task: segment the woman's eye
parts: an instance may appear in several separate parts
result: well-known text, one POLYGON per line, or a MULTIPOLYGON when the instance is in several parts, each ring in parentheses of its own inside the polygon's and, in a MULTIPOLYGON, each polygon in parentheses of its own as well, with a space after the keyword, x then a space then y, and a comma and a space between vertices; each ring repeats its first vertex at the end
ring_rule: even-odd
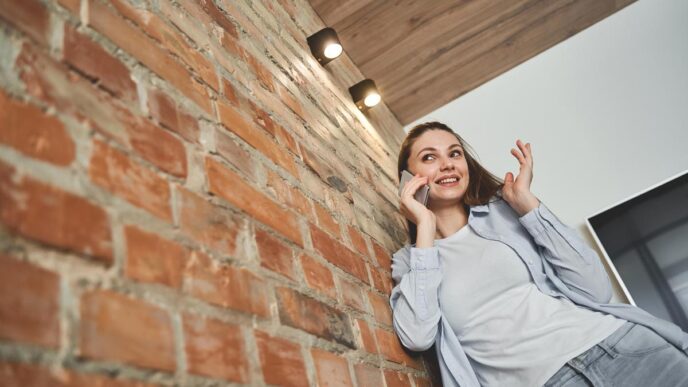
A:
POLYGON ((451 157, 460 157, 462 155, 460 151, 454 151, 451 153, 451 157))
POLYGON ((423 162, 424 161, 428 161, 426 160, 434 159, 434 156, 431 154, 427 154, 422 157, 423 162))

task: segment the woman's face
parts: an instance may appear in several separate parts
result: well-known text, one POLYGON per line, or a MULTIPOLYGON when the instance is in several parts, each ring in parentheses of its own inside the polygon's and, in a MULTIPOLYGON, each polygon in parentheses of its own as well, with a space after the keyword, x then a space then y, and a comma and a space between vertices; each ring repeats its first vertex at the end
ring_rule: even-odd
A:
POLYGON ((413 143, 408 161, 410 173, 428 177, 430 189, 429 204, 438 204, 445 201, 452 202, 461 201, 468 187, 469 177, 468 167, 463 150, 458 139, 453 135, 443 130, 429 130, 424 133, 413 143))

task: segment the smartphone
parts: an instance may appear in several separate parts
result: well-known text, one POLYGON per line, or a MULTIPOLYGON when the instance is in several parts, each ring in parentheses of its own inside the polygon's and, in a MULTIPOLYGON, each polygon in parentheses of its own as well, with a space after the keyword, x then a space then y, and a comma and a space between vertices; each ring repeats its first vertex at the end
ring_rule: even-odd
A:
MULTIPOLYGON (((430 186, 428 185, 424 185, 417 190, 414 196, 414 198, 425 206, 427 206, 427 203, 430 186)), ((409 172, 403 169, 400 182, 399 189, 399 196, 401 193, 403 186, 415 176, 409 172)))

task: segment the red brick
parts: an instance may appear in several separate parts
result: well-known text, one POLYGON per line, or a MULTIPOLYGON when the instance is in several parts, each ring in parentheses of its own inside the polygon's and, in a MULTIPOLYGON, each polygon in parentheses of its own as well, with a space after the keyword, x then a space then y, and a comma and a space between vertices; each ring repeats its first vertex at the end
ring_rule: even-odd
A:
POLYGON ((412 387, 409 377, 407 374, 387 369, 383 371, 387 387, 412 387))
POLYGON ((431 383, 430 379, 422 377, 415 376, 414 378, 415 384, 416 387, 432 387, 432 383, 431 383))
POLYGON ((318 386, 353 386, 352 380, 349 371, 347 360, 341 357, 329 352, 315 348, 314 347, 311 351, 317 375, 318 386))
POLYGON ((278 86, 277 89, 280 100, 302 119, 305 121, 307 121, 303 108, 301 104, 296 97, 291 94, 287 89, 281 86, 278 86))
POLYGON ((326 259, 348 273, 353 275, 368 284, 370 283, 368 277, 366 266, 362 259, 342 244, 333 239, 323 231, 311 224, 310 227, 310 233, 314 248, 326 259))
POLYGON ((127 258, 125 268, 125 275, 137 281, 156 283, 175 288, 181 288, 183 271, 189 254, 184 246, 162 238, 155 234, 144 231, 133 226, 126 226, 125 230, 127 258))
POLYGON ((334 299, 336 296, 335 285, 332 273, 330 271, 326 266, 318 262, 313 258, 303 253, 300 258, 307 285, 311 288, 318 291, 320 293, 334 299))
POLYGON ((37 107, 14 100, 4 93, 0 91, 0 143, 7 145, 28 156, 61 166, 66 166, 72 163, 75 157, 75 144, 63 125, 57 118, 47 115, 37 107))
POLYGON ((198 3, 205 12, 210 16, 212 20, 225 30, 226 32, 235 37, 238 37, 238 32, 236 28, 232 22, 224 16, 224 14, 217 8, 212 0, 200 0, 198 3))
POLYGON ((295 275, 293 257, 293 250, 278 239, 272 236, 267 232, 260 229, 256 229, 255 238, 260 259, 261 265, 275 272, 279 273, 292 280, 296 279, 295 275))
POLYGON ((58 0, 58 3, 65 8, 71 12, 72 14, 77 15, 79 14, 81 0, 58 0))
POLYGON ((258 190, 250 186, 238 175, 211 158, 206 158, 206 169, 209 182, 210 192, 219 196, 261 222, 277 231, 301 247, 303 247, 303 243, 298 222, 295 216, 281 207, 258 190))
POLYGON ((236 94, 235 88, 232 85, 226 78, 222 78, 222 82, 223 94, 225 97, 232 105, 237 107, 240 106, 240 102, 236 94))
POLYGON ((102 375, 77 373, 73 371, 55 367, 21 363, 7 362, 0 362, 0 379, 3 383, 3 387, 25 387, 29 386, 36 387, 152 387, 156 385, 132 380, 115 379, 102 375))
POLYGON ((269 289, 264 280, 247 270, 212 261, 207 255, 199 252, 192 252, 190 264, 187 270, 184 288, 186 292, 195 297, 215 305, 229 308, 263 317, 269 317, 268 293, 269 289))
POLYGON ((336 238, 339 239, 340 237, 340 230, 338 222, 332 217, 328 210, 318 203, 314 201, 313 205, 315 209, 316 215, 318 219, 318 223, 321 228, 327 231, 336 238))
POLYGON ((361 345, 366 351, 370 353, 375 354, 379 353, 376 341, 372 330, 367 322, 363 320, 357 319, 356 322, 360 332, 360 339, 361 345))
POLYGON ((11 231, 31 239, 44 243, 91 256, 107 264, 112 263, 112 248, 110 224, 107 213, 101 208, 80 197, 27 177, 16 180, 13 168, 0 162, 0 220, 11 231))
POLYGON ((383 247, 380 244, 373 240, 373 247, 374 253, 379 265, 388 272, 391 272, 391 254, 383 247))
POLYGON ((169 82, 181 92, 196 103, 200 107, 208 113, 212 115, 212 107, 208 92, 203 86, 195 81, 189 72, 142 32, 133 27, 107 6, 95 0, 89 0, 89 19, 91 26, 114 42, 120 48, 133 56, 158 75, 169 82))
POLYGON ((287 288, 281 287, 277 289, 277 298, 280 318, 280 322, 285 325, 300 329, 327 340, 333 340, 349 347, 354 348, 355 346, 349 318, 347 315, 319 301, 287 288))
POLYGON ((210 201, 199 196, 183 188, 178 187, 179 213, 180 213, 179 220, 181 230, 188 235, 194 238, 196 242, 210 249, 218 252, 226 256, 231 256, 235 254, 237 236, 240 226, 239 221, 227 210, 218 206, 213 205, 210 201))
POLYGON ((391 326, 392 324, 392 314, 391 309, 388 298, 384 296, 378 294, 373 291, 369 291, 369 297, 370 303, 373 309, 373 313, 377 322, 391 326))
POLYGON ((259 352, 260 361, 264 380, 267 384, 279 385, 289 387, 305 387, 309 385, 304 362, 299 345, 284 339, 269 336, 266 332, 255 331, 256 342, 259 352))
POLYGON ((299 147, 296 140, 292 134, 288 132, 285 128, 280 125, 276 125, 275 135, 278 140, 280 144, 288 148, 289 150, 300 158, 301 154, 299 147))
MULTIPOLYGON (((228 53, 237 58, 242 60, 246 60, 247 52, 243 47, 238 39, 231 35, 223 31, 222 32, 219 38, 219 42, 224 50, 220 50, 220 53, 216 52, 219 50, 215 47, 212 47, 214 51, 214 56, 222 55, 228 53)), ((225 62, 221 62, 221 63, 225 69, 232 73, 235 69, 235 66, 229 67, 229 63, 225 62)))
POLYGON ((123 153, 110 147, 98 140, 94 140, 94 144, 89 170, 89 174, 92 180, 97 184, 135 205, 140 207, 165 220, 171 221, 170 192, 168 183, 152 171, 130 159, 123 153))
POLYGON ((339 276, 339 281, 342 299, 343 303, 353 308, 363 312, 367 312, 366 303, 361 290, 360 286, 339 276))
POLYGON ((273 121, 268 113, 259 107, 254 103, 250 99, 248 102, 252 112, 253 122, 264 130, 272 136, 275 137, 276 125, 273 121))
POLYGON ((387 359, 394 362, 422 370, 423 368, 419 355, 415 358, 406 353, 395 333, 390 331, 379 328, 376 328, 375 333, 376 338, 379 348, 380 353, 387 359))
POLYGON ((194 143, 198 143, 200 130, 197 119, 190 114, 163 92, 157 89, 148 89, 148 106, 151 116, 162 125, 178 134, 185 139, 194 143))
POLYGON ((247 63, 254 73, 262 86, 269 91, 275 93, 275 86, 273 78, 271 72, 254 56, 248 53, 245 53, 247 63))
POLYGON ((225 323, 214 319, 204 319, 194 315, 184 314, 183 319, 183 324, 185 344, 184 345, 189 373, 227 380, 240 383, 249 383, 249 363, 246 356, 243 336, 240 326, 225 323))
POLYGON ((348 228, 349 235, 353 245, 357 252, 358 252, 365 257, 368 257, 368 253, 369 254, 365 238, 361 232, 349 225, 348 228))
POLYGON ((7 340, 22 342, 48 347, 57 348, 60 343, 59 300, 59 277, 54 273, 25 262, 0 254, 0 338, 7 340))
POLYGON ((106 290, 98 290, 86 293, 82 296, 80 305, 81 313, 79 336, 79 350, 81 355, 90 358, 119 361, 141 367, 171 371, 175 369, 174 339, 170 317, 166 311, 145 302, 106 290))
POLYGON ((234 140, 227 134, 218 131, 216 134, 216 150, 221 157, 250 179, 256 179, 258 164, 253 156, 245 150, 234 140))
POLYGON ((110 0, 113 5, 121 15, 137 24, 141 29, 160 43, 160 45, 178 57, 191 68, 210 86, 216 91, 220 89, 217 76, 210 62, 202 55, 198 49, 192 48, 178 32, 169 26, 161 19, 156 15, 144 9, 138 8, 125 1, 119 0, 110 0))
POLYGON ((129 70, 121 62, 106 51, 98 44, 78 32, 70 24, 65 24, 64 28, 63 55, 63 59, 94 80, 99 82, 102 87, 112 93, 117 97, 133 103, 137 103, 137 96, 136 85, 131 78, 129 70))
POLYGON ((96 88, 82 77, 70 76, 66 68, 43 54, 34 50, 25 44, 16 64, 22 80, 26 83, 28 92, 54 106, 62 113, 74 115, 77 120, 85 121, 92 127, 126 147, 133 149, 144 158, 164 170, 177 175, 186 175, 186 160, 183 147, 179 141, 170 134, 139 117, 133 115, 117 100, 108 94, 96 88))
POLYGON ((382 292, 389 296, 391 294, 392 284, 391 274, 383 269, 379 269, 375 267, 370 267, 370 271, 373 282, 374 287, 381 292, 382 292))
POLYGON ((311 201, 307 198, 295 187, 290 186, 283 178, 271 170, 267 170, 267 187, 273 189, 277 199, 279 202, 288 206, 301 215, 308 219, 312 219, 313 215, 311 207, 311 201))
POLYGON ((282 147, 277 144, 268 134, 260 130, 256 130, 255 125, 246 120, 242 114, 228 104, 218 100, 216 104, 218 110, 219 118, 223 125, 265 156, 279 166, 286 170, 293 176, 298 176, 295 162, 288 152, 284 152, 282 147))
POLYGON ((14 0, 0 0, 0 17, 15 27, 19 29, 43 45, 47 45, 50 25, 50 15, 46 8, 37 0, 24 0, 20 1, 14 0))
POLYGON ((354 367, 356 377, 359 387, 376 387, 383 386, 383 377, 379 367, 374 367, 363 364, 356 364, 354 367))
POLYGON ((180 140, 168 132, 143 119, 135 119, 127 128, 130 143, 134 150, 147 160, 154 164, 162 170, 176 176, 184 178, 187 174, 187 164, 185 147, 180 140))

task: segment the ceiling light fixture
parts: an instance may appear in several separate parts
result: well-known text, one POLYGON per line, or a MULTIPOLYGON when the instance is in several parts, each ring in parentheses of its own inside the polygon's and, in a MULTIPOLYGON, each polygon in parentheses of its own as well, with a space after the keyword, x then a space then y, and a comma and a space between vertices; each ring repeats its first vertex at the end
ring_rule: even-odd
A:
POLYGON ((336 33, 334 29, 327 27, 308 37, 307 40, 308 44, 313 55, 318 61, 323 66, 339 56, 343 50, 336 33))
POLYGON ((366 79, 349 88, 349 91, 356 106, 362 111, 366 111, 376 105, 381 101, 381 97, 373 80, 369 79, 366 79))

